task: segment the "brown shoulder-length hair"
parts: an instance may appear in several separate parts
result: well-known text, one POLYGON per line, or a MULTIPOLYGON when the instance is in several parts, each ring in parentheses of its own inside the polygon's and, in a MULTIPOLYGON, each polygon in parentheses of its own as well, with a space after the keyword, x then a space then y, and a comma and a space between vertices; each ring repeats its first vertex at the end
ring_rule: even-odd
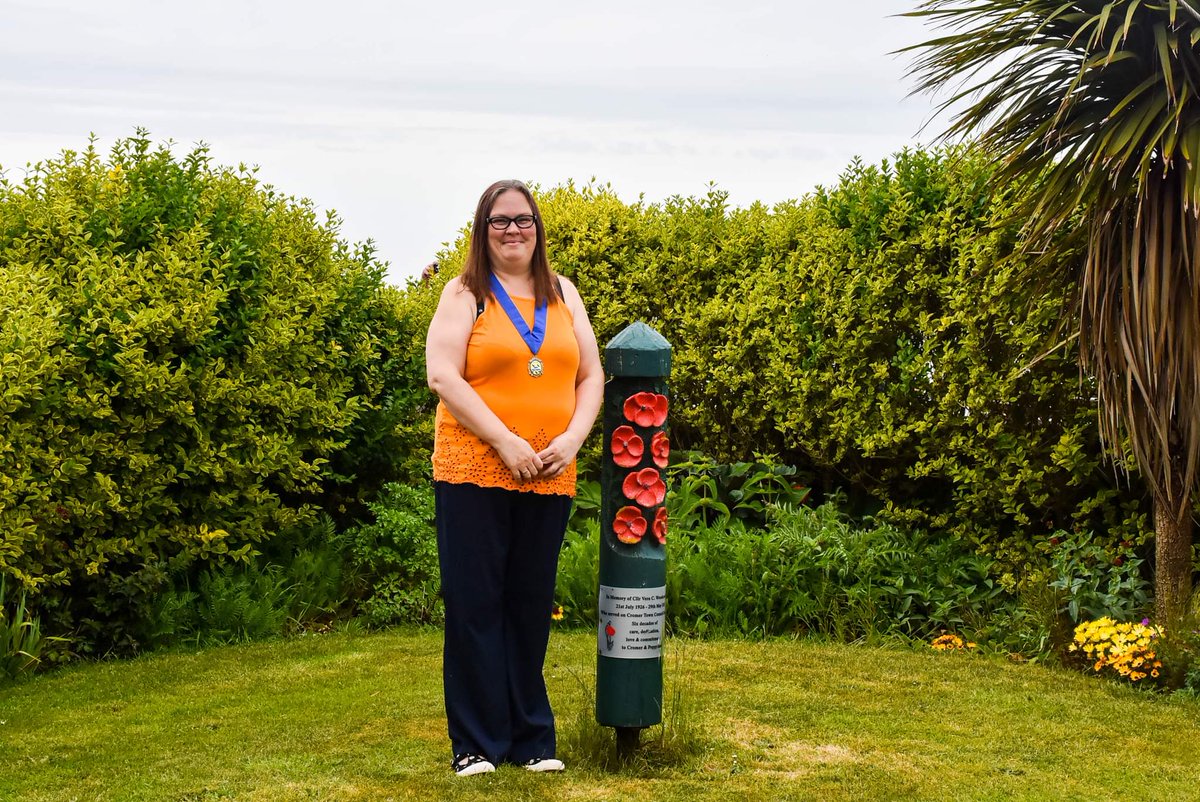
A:
POLYGON ((522 194, 529 204, 535 220, 536 241, 531 263, 535 302, 539 304, 543 301, 554 303, 558 300, 553 288, 553 276, 549 265, 545 241, 545 229, 537 203, 528 187, 522 181, 509 179, 495 182, 485 190, 480 198, 474 218, 468 252, 460 279, 476 299, 482 300, 491 296, 490 277, 492 269, 488 247, 488 228, 487 219, 498 198, 506 191, 514 190, 522 194))

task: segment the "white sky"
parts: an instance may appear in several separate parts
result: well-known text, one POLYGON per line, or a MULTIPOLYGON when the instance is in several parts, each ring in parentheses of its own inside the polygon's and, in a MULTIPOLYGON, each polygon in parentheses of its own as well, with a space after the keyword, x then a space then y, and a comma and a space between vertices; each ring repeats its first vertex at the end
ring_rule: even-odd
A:
POLYGON ((175 140, 178 154, 203 140, 219 164, 258 164, 263 181, 340 213, 348 240, 374 239, 394 282, 415 274, 469 221, 480 193, 493 179, 515 177, 549 187, 569 179, 609 182, 624 200, 703 194, 712 181, 739 206, 801 197, 819 184, 832 184, 855 155, 874 163, 910 144, 932 141, 938 125, 919 133, 932 108, 928 97, 906 98, 914 83, 904 77, 912 58, 888 53, 933 35, 920 22, 891 16, 917 6, 903 0, 862 0, 852 3, 705 0, 444 2, 210 0, 203 4, 125 0, 0 0, 0 169, 19 179, 25 164, 85 146, 89 132, 99 135, 102 150, 142 125, 156 141, 175 140))

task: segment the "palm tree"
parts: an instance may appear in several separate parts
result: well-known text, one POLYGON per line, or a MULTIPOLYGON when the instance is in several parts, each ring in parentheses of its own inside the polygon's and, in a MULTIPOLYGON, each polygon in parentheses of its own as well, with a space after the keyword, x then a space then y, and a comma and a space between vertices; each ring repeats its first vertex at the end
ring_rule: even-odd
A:
POLYGON ((1200 13, 1184 0, 924 0, 910 16, 927 18, 943 35, 905 50, 918 52, 912 71, 920 91, 948 90, 939 109, 950 116, 946 137, 976 136, 983 149, 998 156, 997 183, 1021 182, 1031 187, 1023 213, 1023 249, 1035 271, 1067 264, 1078 270, 1079 343, 1083 368, 1097 380, 1101 438, 1139 469, 1153 494, 1155 527, 1155 603, 1157 620, 1172 627, 1184 611, 1192 589, 1192 493, 1198 488, 1200 457, 1200 49, 1200 13))

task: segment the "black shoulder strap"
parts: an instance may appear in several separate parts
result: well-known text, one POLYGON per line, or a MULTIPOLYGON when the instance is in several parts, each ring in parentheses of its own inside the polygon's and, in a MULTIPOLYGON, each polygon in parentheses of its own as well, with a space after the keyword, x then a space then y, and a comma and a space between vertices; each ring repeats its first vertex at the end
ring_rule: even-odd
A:
POLYGON ((483 313, 485 306, 485 300, 477 300, 476 313, 476 319, 483 313))

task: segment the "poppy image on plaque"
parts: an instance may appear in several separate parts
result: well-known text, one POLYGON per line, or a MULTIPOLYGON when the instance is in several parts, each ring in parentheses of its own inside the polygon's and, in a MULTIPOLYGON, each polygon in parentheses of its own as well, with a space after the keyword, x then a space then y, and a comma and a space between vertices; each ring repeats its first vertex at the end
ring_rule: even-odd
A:
POLYGON ((632 544, 639 543, 647 529, 647 523, 639 508, 632 506, 625 506, 618 511, 613 523, 613 530, 618 540, 623 543, 632 544))
POLYGON ((666 419, 668 411, 668 400, 665 396, 650 392, 639 392, 626 399, 623 409, 626 419, 640 426, 649 428, 663 425, 666 419))
POLYGON ((650 508, 662 503, 666 493, 666 487, 658 471, 653 468, 646 468, 639 471, 631 472, 623 482, 622 491, 627 498, 644 507, 650 508))
POLYGON ((667 468, 670 451, 669 439, 665 432, 659 431, 654 434, 651 443, 651 450, 653 461, 659 468, 663 469, 667 468))
POLYGON ((640 462, 645 450, 644 441, 629 425, 622 425, 613 432, 611 446, 613 462, 622 468, 630 468, 635 466, 640 462))

